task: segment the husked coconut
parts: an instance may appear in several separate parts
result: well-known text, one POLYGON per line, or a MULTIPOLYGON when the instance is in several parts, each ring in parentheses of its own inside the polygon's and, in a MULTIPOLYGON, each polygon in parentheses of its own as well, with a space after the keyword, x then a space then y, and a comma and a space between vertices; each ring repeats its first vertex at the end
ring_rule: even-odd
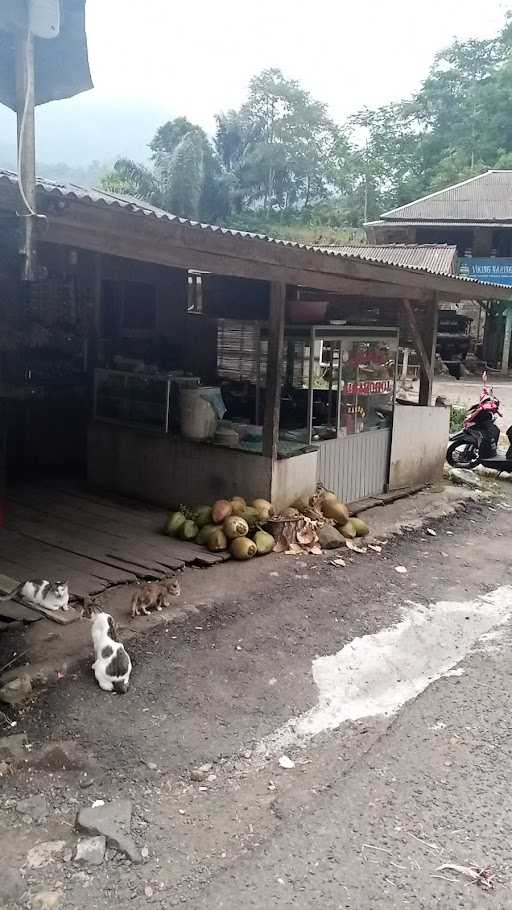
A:
POLYGON ((257 554, 257 546, 255 542, 246 537, 240 537, 232 541, 230 548, 230 552, 234 559, 242 561, 251 559, 257 554))
POLYGON ((244 537, 249 533, 249 525, 242 517, 233 515, 224 520, 223 529, 229 541, 237 538, 244 537))
POLYGON ((262 522, 265 522, 274 515, 274 510, 272 505, 269 501, 262 499, 257 499, 252 502, 252 507, 256 509, 262 522))
POLYGON ((327 518, 332 519, 338 523, 344 523, 348 521, 350 516, 346 505, 340 502, 336 499, 323 499, 321 505, 323 515, 327 518))

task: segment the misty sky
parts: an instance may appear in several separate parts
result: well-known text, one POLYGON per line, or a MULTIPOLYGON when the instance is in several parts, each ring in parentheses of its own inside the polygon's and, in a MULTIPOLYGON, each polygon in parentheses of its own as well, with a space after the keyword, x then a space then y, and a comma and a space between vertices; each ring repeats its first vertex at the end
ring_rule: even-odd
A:
MULTIPOLYGON (((374 106, 411 95, 425 76, 435 53, 456 38, 487 37, 497 34, 512 0, 438 0, 420 4, 415 0, 322 0, 260 0, 250 3, 239 0, 142 0, 87 0, 87 24, 90 60, 95 89, 76 98, 40 107, 37 118, 38 160, 47 162, 64 161, 70 164, 85 164, 93 160, 110 161, 123 154, 140 160, 148 156, 147 145, 160 123, 182 114, 212 132, 215 112, 238 106, 245 98, 249 79, 264 68, 280 67, 287 77, 298 79, 317 99, 327 102, 331 116, 341 124, 347 115, 366 105, 374 106)), ((0 105, 0 152, 14 156, 15 132, 14 116, 0 105)))
POLYGON ((258 0, 250 3, 239 0, 190 0, 184 3, 177 0, 87 0, 91 64, 98 94, 151 100, 169 115, 184 114, 211 129, 213 114, 221 108, 236 107, 242 102, 250 76, 264 68, 278 66, 288 76, 300 80, 316 98, 328 102, 332 116, 338 121, 365 104, 371 106, 403 97, 415 89, 428 69, 434 53, 456 37, 483 37, 495 34, 510 3, 491 0, 432 0, 427 4, 412 0, 322 0, 258 0))

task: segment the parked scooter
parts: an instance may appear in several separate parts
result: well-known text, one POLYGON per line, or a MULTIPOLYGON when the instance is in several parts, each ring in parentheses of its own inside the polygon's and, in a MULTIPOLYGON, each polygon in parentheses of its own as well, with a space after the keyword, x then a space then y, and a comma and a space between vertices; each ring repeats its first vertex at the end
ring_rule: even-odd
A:
POLYGON ((453 467, 472 469, 479 465, 502 472, 512 473, 512 426, 506 431, 509 442, 508 450, 504 453, 498 451, 498 444, 500 432, 496 424, 497 417, 502 415, 500 411, 500 402, 496 397, 492 388, 487 387, 487 377, 485 373, 482 378, 484 383, 480 397, 479 403, 470 407, 464 421, 462 430, 450 435, 450 444, 447 451, 446 460, 453 467))

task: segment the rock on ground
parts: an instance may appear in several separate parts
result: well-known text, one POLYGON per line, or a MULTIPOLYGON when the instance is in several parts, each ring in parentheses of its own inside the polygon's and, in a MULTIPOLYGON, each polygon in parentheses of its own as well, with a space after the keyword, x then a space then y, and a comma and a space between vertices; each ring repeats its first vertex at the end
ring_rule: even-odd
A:
POLYGON ((105 856, 106 844, 106 840, 105 836, 94 836, 96 837, 84 838, 78 843, 75 855, 75 861, 92 865, 101 865, 105 856))
POLYGON ((107 844, 124 853, 133 863, 142 863, 142 856, 135 843, 129 835, 132 811, 132 801, 123 799, 116 799, 103 806, 83 808, 79 810, 76 820, 76 827, 78 831, 92 836, 97 835, 106 837, 107 844))
POLYGON ((25 747, 28 741, 25 733, 20 733, 7 736, 0 737, 0 760, 4 760, 10 763, 21 763, 25 761, 28 754, 25 747))
POLYGON ((21 674, 0 688, 0 701, 13 705, 19 704, 29 697, 32 691, 32 686, 30 678, 27 674, 21 674))
POLYGON ((66 841, 52 841, 50 842, 44 842, 30 849, 27 855, 27 863, 30 868, 40 868, 49 864, 53 861, 57 854, 62 853, 66 846, 66 841))
POLYGON ((337 549, 345 546, 345 539, 337 529, 330 525, 325 525, 318 530, 318 534, 320 545, 324 550, 337 549))
POLYGON ((61 896, 60 892, 40 891, 32 898, 31 905, 31 910, 57 910, 60 902, 61 896))

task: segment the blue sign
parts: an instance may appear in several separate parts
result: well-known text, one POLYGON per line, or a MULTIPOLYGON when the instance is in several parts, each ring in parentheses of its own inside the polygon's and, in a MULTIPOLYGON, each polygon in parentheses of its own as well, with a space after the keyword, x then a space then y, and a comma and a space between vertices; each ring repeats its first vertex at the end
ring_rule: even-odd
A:
POLYGON ((459 260, 459 275, 479 281, 495 283, 512 286, 512 258, 478 258, 464 257, 459 260))

